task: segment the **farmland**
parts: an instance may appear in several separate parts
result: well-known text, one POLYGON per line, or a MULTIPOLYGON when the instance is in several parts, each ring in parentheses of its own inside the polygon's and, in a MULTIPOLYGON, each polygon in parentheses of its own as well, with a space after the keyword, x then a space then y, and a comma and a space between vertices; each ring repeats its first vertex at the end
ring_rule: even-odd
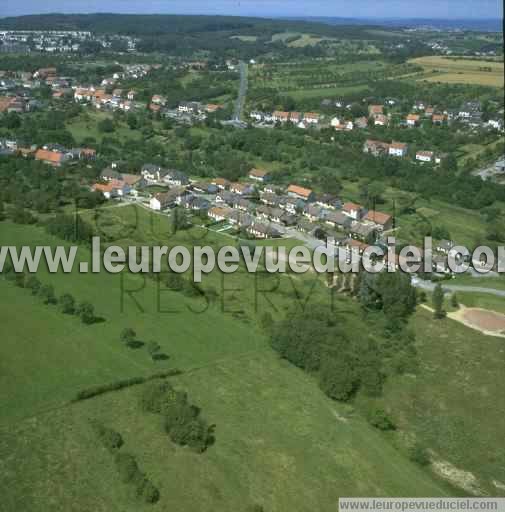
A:
POLYGON ((503 62, 499 62, 470 59, 461 59, 433 56, 415 58, 410 61, 413 64, 424 67, 424 72, 431 75, 424 78, 422 76, 418 79, 432 82, 459 83, 481 85, 496 87, 504 87, 504 66, 503 62))

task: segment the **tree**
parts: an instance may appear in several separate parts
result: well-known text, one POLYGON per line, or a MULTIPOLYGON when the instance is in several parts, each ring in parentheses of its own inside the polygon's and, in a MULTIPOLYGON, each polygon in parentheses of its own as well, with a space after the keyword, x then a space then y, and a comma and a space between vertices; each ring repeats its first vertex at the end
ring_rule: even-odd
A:
POLYGON ((70 294, 67 293, 62 295, 59 299, 59 306, 62 313, 67 314, 74 314, 75 312, 75 301, 74 297, 70 294))
POLYGON ((103 133, 110 133, 114 132, 114 124, 112 120, 108 118, 104 119, 98 123, 98 130, 103 133))
POLYGON ((95 320, 94 307, 91 303, 87 302, 82 302, 84 303, 80 303, 76 309, 76 313, 84 324, 92 324, 95 320))
POLYGON ((358 386, 358 382, 351 358, 342 353, 337 357, 325 357, 322 359, 319 379, 320 388, 331 398, 341 401, 345 401, 349 400, 358 386))
POLYGON ((121 331, 120 335, 120 339, 124 344, 128 345, 134 342, 136 337, 136 331, 131 328, 125 328, 121 331))
POLYGON ((134 114, 130 113, 127 117, 127 123, 130 129, 134 130, 134 129, 138 128, 139 123, 138 122, 137 116, 134 114))
POLYGON ((46 304, 55 304, 57 301, 55 295, 54 289, 52 285, 44 285, 40 287, 38 294, 42 299, 45 305, 46 304))
POLYGON ((5 210, 3 201, 0 200, 0 221, 3 221, 5 218, 5 210))
POLYGON ((147 350, 153 360, 155 359, 159 352, 161 348, 161 347, 158 343, 154 341, 151 341, 147 343, 147 350))
POLYGON ((451 297, 451 304, 454 308, 458 308, 459 307, 459 303, 458 298, 456 294, 457 293, 453 293, 451 297))
POLYGON ((33 296, 38 294, 41 287, 42 286, 40 280, 34 275, 29 275, 25 283, 25 288, 30 289, 33 296))
POLYGON ((446 313, 443 308, 444 304, 444 292, 440 283, 438 283, 435 288, 433 292, 432 300, 434 311, 434 317, 437 319, 441 319, 445 317, 446 313))
POLYGON ((396 428, 392 420, 384 410, 380 408, 374 408, 369 414, 368 420, 372 426, 379 429, 384 431, 395 430, 396 428))

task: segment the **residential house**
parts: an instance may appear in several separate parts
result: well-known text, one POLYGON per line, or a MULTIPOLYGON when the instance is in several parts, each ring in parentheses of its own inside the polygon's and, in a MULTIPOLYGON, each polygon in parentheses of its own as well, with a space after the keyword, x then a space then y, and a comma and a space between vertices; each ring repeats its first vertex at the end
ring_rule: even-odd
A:
POLYGON ((442 125, 447 120, 447 116, 444 114, 433 114, 432 119, 432 123, 435 125, 442 125))
POLYGON ((183 189, 175 188, 166 192, 158 193, 153 196, 150 200, 149 207, 153 210, 160 211, 176 205, 184 195, 186 191, 183 189))
POLYGON ((351 202, 347 202, 343 204, 342 208, 342 212, 349 217, 354 220, 360 220, 364 214, 364 210, 362 206, 356 203, 351 202))
POLYGON ((358 117, 360 118, 356 118, 354 121, 355 126, 359 129, 366 129, 368 126, 368 121, 366 117, 358 117))
POLYGON ((374 156, 378 156, 386 154, 386 156, 389 152, 390 143, 369 139, 365 141, 363 148, 363 152, 372 154, 374 156))
POLYGON ((371 236, 375 233, 377 229, 375 225, 371 224, 367 224, 362 222, 356 221, 352 221, 349 231, 352 237, 363 240, 369 240, 371 236))
POLYGON ((288 196, 289 197, 281 198, 279 203, 279 207, 285 209, 289 213, 293 215, 297 214, 300 210, 301 212, 306 204, 304 200, 298 197, 294 197, 288 196))
POLYGON ((233 209, 225 207, 220 207, 216 206, 209 209, 207 214, 209 218, 213 219, 214 221, 219 222, 226 220, 230 215, 233 209))
POLYGON ((218 177, 218 178, 213 179, 211 183, 217 186, 220 190, 224 190, 229 188, 230 184, 230 183, 227 179, 218 177))
POLYGON ((375 117, 376 115, 380 115, 384 114, 384 109, 383 105, 369 105, 368 107, 369 117, 375 117))
POLYGON ((377 211, 373 210, 369 210, 366 214, 363 219, 366 222, 376 226, 379 231, 386 231, 391 229, 393 225, 393 219, 391 215, 377 211))
POLYGON ((323 208, 330 209, 340 209, 342 204, 338 197, 330 194, 323 194, 316 197, 315 203, 323 208))
POLYGON ((269 172, 265 170, 254 168, 250 170, 249 174, 249 178, 257 181, 264 182, 268 180, 270 176, 269 172))
POLYGON ((176 202, 183 208, 195 211, 199 211, 208 210, 210 203, 207 199, 189 194, 190 195, 185 195, 180 197, 176 202))
POLYGON ((249 225, 246 229, 247 233, 250 235, 260 239, 275 238, 280 236, 280 233, 272 226, 268 224, 264 224, 259 222, 254 222, 249 225))
POLYGON ((375 116, 374 114, 373 121, 375 126, 388 126, 389 122, 389 118, 386 115, 382 114, 376 114, 375 116))
POLYGON ((254 191, 254 187, 250 184, 242 183, 235 182, 230 184, 230 191, 235 194, 241 195, 242 196, 249 195, 254 191))
POLYGON ((289 119, 291 123, 296 124, 297 124, 302 120, 302 116, 300 112, 291 112, 290 115, 289 119))
POLYGON ((163 175, 164 177, 164 173, 161 168, 161 167, 155 164, 147 163, 142 166, 141 173, 147 183, 152 184, 156 183, 161 182, 163 175))
POLYGON ((330 211, 325 213, 324 219, 325 223, 335 228, 343 230, 347 230, 351 227, 352 221, 347 215, 340 211, 330 211))
POLYGON ((239 196, 235 196, 234 201, 233 207, 236 209, 248 212, 249 211, 253 211, 254 209, 254 205, 252 202, 245 198, 238 195, 239 196))
POLYGON ((310 221, 314 222, 318 221, 322 219, 324 210, 320 207, 309 203, 310 204, 306 204, 303 210, 303 216, 307 217, 310 221))
POLYGON ((313 201, 315 197, 313 191, 309 189, 292 184, 288 187, 287 192, 288 196, 304 200, 309 202, 313 201))
POLYGON ((441 239, 438 243, 436 247, 436 251, 440 253, 448 255, 450 251, 456 244, 454 241, 445 239, 441 239))
POLYGON ((261 192, 260 193, 260 201, 265 204, 269 206, 278 206, 280 203, 280 197, 276 194, 272 192, 267 192, 263 191, 261 192))
POLYGON ((231 206, 234 204, 236 198, 236 194, 235 194, 230 191, 226 190, 222 190, 216 194, 216 198, 215 199, 217 203, 222 203, 227 204, 231 206))
POLYGON ((274 111, 272 115, 273 120, 274 122, 278 122, 285 123, 289 121, 290 114, 289 112, 279 111, 274 111))
POLYGON ((163 182, 171 186, 187 186, 189 183, 189 179, 183 172, 176 170, 167 170, 164 174, 163 178, 163 182))
POLYGON ((431 151, 418 151, 416 154, 416 160, 421 162, 424 163, 432 163, 434 158, 434 153, 431 151))
POLYGON ((70 154, 58 151, 54 151, 43 149, 38 149, 35 154, 35 159, 56 167, 59 167, 72 158, 70 154))
POLYGON ((162 106, 165 106, 167 102, 167 100, 164 96, 160 95, 153 95, 151 100, 151 104, 162 106))
POLYGON ((316 125, 319 123, 320 119, 320 115, 316 113, 312 112, 309 112, 304 114, 303 120, 305 124, 312 125, 316 125))
POLYGON ((408 145, 405 143, 397 142, 393 141, 389 146, 388 154, 391 156, 400 157, 404 157, 407 155, 408 145))
POLYGON ((414 127, 418 125, 420 121, 420 115, 418 114, 409 114, 406 118, 406 122, 409 127, 414 127))

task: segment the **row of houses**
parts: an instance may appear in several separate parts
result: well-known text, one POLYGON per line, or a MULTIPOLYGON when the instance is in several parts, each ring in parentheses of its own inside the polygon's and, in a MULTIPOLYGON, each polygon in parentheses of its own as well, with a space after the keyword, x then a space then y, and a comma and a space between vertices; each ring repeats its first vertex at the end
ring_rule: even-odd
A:
POLYGON ((256 122, 275 123, 280 122, 278 123, 284 124, 289 122, 302 128, 312 125, 312 126, 320 124, 321 117, 320 114, 312 112, 300 113, 302 112, 275 111, 270 113, 255 111, 250 112, 250 118, 255 120, 256 122))

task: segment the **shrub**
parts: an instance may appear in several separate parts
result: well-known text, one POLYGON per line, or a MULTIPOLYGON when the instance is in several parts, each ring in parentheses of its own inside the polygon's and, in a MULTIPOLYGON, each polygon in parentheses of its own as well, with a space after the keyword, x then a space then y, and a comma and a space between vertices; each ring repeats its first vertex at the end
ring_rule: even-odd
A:
POLYGON ((370 411, 368 419, 369 423, 376 428, 385 431, 395 430, 396 428, 392 420, 383 409, 379 408, 375 408, 370 411))
POLYGON ((115 457, 115 461, 116 467, 119 473, 120 478, 124 483, 128 483, 133 481, 140 473, 137 463, 134 457, 130 454, 126 453, 118 452, 115 457))
POLYGON ((130 328, 125 328, 121 331, 120 336, 120 341, 128 345, 134 341, 135 341, 136 335, 136 333, 134 329, 130 328))
POLYGON ((119 450, 124 443, 122 437, 119 433, 114 430, 107 427, 98 422, 92 422, 92 426, 96 434, 99 438, 101 442, 108 451, 113 452, 119 450))
POLYGON ((74 314, 75 312, 75 301, 74 297, 70 294, 66 293, 68 294, 63 294, 59 299, 59 306, 62 313, 67 314, 74 314))
POLYGON ((156 503, 159 499, 160 495, 158 489, 150 481, 146 479, 142 488, 141 495, 143 499, 146 503, 156 503))
POLYGON ((42 285, 40 281, 36 276, 32 275, 31 275, 27 277, 25 284, 25 288, 30 289, 32 294, 33 295, 37 295, 42 285))
POLYGON ((44 285, 40 287, 38 294, 42 299, 45 305, 46 304, 54 304, 57 302, 56 299, 54 289, 52 285, 44 285))
POLYGON ((148 412, 157 413, 161 413, 164 405, 169 398, 169 392, 174 390, 168 381, 162 381, 160 382, 152 382, 146 385, 143 390, 140 403, 143 410, 148 412))
POLYGON ((95 320, 94 309, 93 305, 88 302, 84 302, 79 304, 75 311, 76 313, 84 324, 92 324, 95 320))
POLYGON ((427 449, 423 447, 423 446, 416 442, 410 450, 409 454, 409 458, 414 462, 422 466, 427 466, 430 462, 430 458, 427 449))

